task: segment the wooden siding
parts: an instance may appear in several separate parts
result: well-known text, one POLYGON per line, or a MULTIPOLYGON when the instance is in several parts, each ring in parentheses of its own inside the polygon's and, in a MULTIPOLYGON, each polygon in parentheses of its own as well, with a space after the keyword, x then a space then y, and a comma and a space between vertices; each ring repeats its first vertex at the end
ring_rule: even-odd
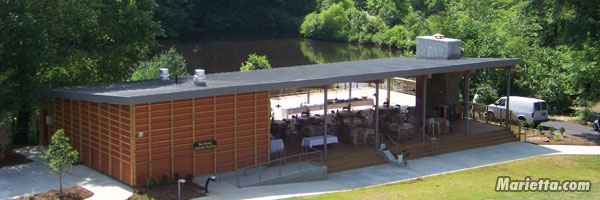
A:
POLYGON ((53 116, 53 125, 43 125, 42 137, 46 143, 54 132, 59 129, 64 129, 66 136, 70 138, 70 143, 79 153, 79 161, 101 172, 126 183, 132 185, 133 183, 131 159, 130 120, 130 106, 122 105, 88 102, 76 100, 62 99, 48 99, 46 104, 51 106, 42 112, 42 120, 47 115, 53 116))
MULTIPOLYGON (((52 107, 41 112, 44 123, 46 114, 54 117, 54 124, 50 126, 43 125, 48 131, 43 132, 43 138, 63 127, 71 143, 80 153, 80 161, 101 172, 131 185, 141 185, 146 183, 148 177, 152 177, 159 182, 165 174, 172 181, 176 172, 181 177, 191 174, 195 176, 216 173, 216 165, 269 153, 269 128, 270 104, 268 92, 251 93, 153 103, 130 106, 61 99, 48 99, 52 107), (193 150, 193 144, 196 142, 216 140, 218 147, 200 150, 193 150)), ((259 162, 264 162, 267 158, 263 157, 249 160, 245 163, 249 165, 259 162)), ((245 166, 231 165, 219 170, 226 171, 245 166)))

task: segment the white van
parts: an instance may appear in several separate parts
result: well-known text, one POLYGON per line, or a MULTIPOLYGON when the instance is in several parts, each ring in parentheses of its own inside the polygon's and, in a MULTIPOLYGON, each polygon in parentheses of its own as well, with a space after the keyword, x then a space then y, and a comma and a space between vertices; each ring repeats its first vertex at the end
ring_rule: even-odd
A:
MULTIPOLYGON (((509 105, 510 109, 514 114, 520 121, 526 121, 529 123, 534 122, 536 125, 543 122, 549 121, 548 114, 548 108, 547 104, 544 100, 532 98, 516 96, 510 96, 509 101, 510 101, 509 105)), ((502 97, 493 104, 489 104, 488 116, 492 116, 496 119, 504 119, 506 115, 506 105, 507 97, 502 97)))

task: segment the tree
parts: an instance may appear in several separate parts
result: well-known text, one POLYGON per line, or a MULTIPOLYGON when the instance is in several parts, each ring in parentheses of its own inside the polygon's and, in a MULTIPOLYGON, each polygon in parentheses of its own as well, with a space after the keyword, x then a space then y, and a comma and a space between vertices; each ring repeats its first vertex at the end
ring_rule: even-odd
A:
POLYGON ((146 61, 142 61, 132 75, 131 80, 135 81, 139 80, 143 80, 158 79, 159 75, 159 68, 169 68, 169 75, 173 77, 176 76, 184 76, 189 75, 187 72, 187 66, 186 62, 184 58, 181 54, 176 51, 175 47, 171 47, 168 51, 165 51, 158 55, 152 58, 152 60, 146 61))
POLYGON ((51 143, 48 149, 44 154, 42 158, 46 160, 45 165, 50 168, 51 172, 58 174, 59 178, 60 191, 62 194, 62 180, 64 175, 69 172, 72 168, 73 163, 77 161, 78 157, 78 153, 77 150, 73 149, 69 143, 69 138, 65 136, 64 130, 59 128, 51 138, 51 143))
POLYGON ((270 69, 272 68, 268 60, 266 55, 258 56, 260 55, 254 54, 250 54, 248 60, 245 62, 241 64, 240 71, 250 71, 260 69, 270 69))
POLYGON ((153 0, 137 0, 107 1, 85 0, 74 1, 66 0, 0 0, 0 59, 0 84, 3 88, 0 92, 0 111, 16 117, 18 130, 13 135, 15 144, 26 144, 28 140, 30 121, 38 107, 40 88, 58 87, 106 82, 117 82, 129 79, 138 61, 145 57, 156 43, 155 36, 163 34, 159 24, 151 19, 156 5, 153 0))

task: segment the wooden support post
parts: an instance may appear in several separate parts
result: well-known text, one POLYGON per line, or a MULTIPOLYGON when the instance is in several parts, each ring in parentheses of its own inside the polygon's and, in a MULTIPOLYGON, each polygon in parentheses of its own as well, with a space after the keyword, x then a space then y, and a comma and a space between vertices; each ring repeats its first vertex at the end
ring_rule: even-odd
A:
POLYGON ((379 146, 380 141, 379 134, 379 86, 380 86, 379 82, 376 82, 375 84, 376 88, 375 99, 375 143, 374 141, 376 150, 379 146))
POLYGON ((426 126, 426 106, 427 98, 426 100, 427 94, 426 96, 427 88, 427 79, 428 79, 425 75, 423 78, 423 97, 422 114, 422 118, 421 137, 421 142, 425 142, 426 126))
POLYGON ((464 78, 465 76, 465 95, 463 99, 464 99, 466 110, 465 108, 466 114, 466 123, 464 132, 465 134, 469 134, 469 119, 468 114, 469 116, 470 100, 470 73, 465 73, 464 78))
POLYGON ((391 91, 392 83, 391 85, 392 78, 388 78, 387 81, 387 102, 388 106, 391 106, 391 91))
POLYGON ((327 89, 328 88, 324 87, 324 115, 323 117, 324 121, 323 125, 325 126, 323 127, 324 133, 324 157, 327 158, 327 145, 328 147, 327 138, 328 134, 327 133, 327 97, 327 89))
MULTIPOLYGON (((239 166, 238 165, 237 160, 238 162, 238 155, 237 134, 237 94, 234 94, 234 161, 235 161, 234 165, 234 169, 237 170, 239 166)), ((270 102, 270 97, 269 100, 270 102)), ((281 92, 281 90, 279 91, 281 92)), ((279 94, 281 95, 281 93, 279 94)), ((269 113, 270 115, 270 112, 269 113)))
POLYGON ((170 175, 173 176, 175 172, 174 159, 175 161, 174 154, 174 125, 173 106, 173 101, 172 99, 169 103, 170 107, 170 162, 171 166, 170 175))
MULTIPOLYGON (((213 131, 213 140, 217 141, 216 140, 216 120, 216 96, 213 96, 213 127, 212 125, 213 131)), ((216 167, 217 165, 217 148, 213 148, 213 159, 214 164, 213 169, 216 174, 217 171, 216 167)))
MULTIPOLYGON (((193 98, 192 101, 192 143, 195 144, 196 138, 196 113, 195 109, 196 105, 196 98, 193 98)), ((192 158, 193 164, 193 173, 191 173, 195 176, 199 175, 196 170, 196 150, 192 150, 192 152, 193 160, 192 158)))
POLYGON ((136 168, 137 164, 136 159, 136 140, 137 136, 135 127, 136 125, 135 120, 136 118, 135 113, 135 105, 130 105, 130 118, 129 116, 130 122, 130 133, 129 138, 130 136, 130 157, 131 181, 133 186, 137 185, 137 174, 136 168))
POLYGON ((151 124, 152 112, 151 114, 152 109, 151 109, 152 107, 150 103, 147 104, 148 108, 148 114, 147 112, 148 118, 148 138, 149 160, 149 174, 152 178, 153 175, 152 160, 152 128, 151 124))
POLYGON ((512 68, 508 67, 506 69, 507 78, 506 82, 507 86, 507 93, 506 110, 507 110, 506 115, 506 120, 507 118, 506 124, 506 128, 509 129, 510 127, 510 122, 509 118, 510 114, 510 88, 511 86, 510 81, 510 77, 511 69, 512 68))

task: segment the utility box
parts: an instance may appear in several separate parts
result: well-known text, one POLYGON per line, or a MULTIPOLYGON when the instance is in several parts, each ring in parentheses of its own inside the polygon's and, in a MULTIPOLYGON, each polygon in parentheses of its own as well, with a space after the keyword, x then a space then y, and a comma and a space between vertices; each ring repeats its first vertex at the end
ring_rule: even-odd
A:
POLYGON ((440 37, 436 38, 435 36, 417 36, 417 59, 447 59, 445 60, 453 59, 461 59, 461 40, 457 39, 440 37))

